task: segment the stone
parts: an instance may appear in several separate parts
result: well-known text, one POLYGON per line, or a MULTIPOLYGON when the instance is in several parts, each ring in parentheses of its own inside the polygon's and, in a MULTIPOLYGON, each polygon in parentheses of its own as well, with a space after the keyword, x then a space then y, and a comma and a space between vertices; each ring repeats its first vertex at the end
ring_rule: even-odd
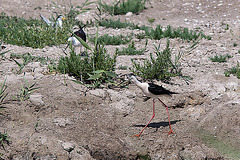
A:
POLYGON ((72 152, 70 151, 74 150, 75 146, 76 145, 70 142, 63 142, 61 146, 62 146, 62 148, 68 152, 72 152))
POLYGON ((71 123, 70 119, 66 118, 68 119, 62 118, 57 118, 53 120, 53 124, 54 123, 59 126, 61 127, 65 127, 66 125, 71 124, 71 123))
POLYGON ((226 90, 234 91, 238 90, 239 86, 238 87, 238 83, 234 82, 230 82, 225 85, 226 90))
POLYGON ((128 14, 127 12, 125 16, 128 17, 132 16, 134 14, 132 12, 128 12, 128 14))
POLYGON ((92 158, 89 152, 84 148, 80 146, 77 146, 70 154, 70 159, 73 160, 94 160, 94 158, 92 158))
POLYGON ((107 91, 108 95, 109 93, 110 99, 111 101, 116 102, 121 100, 122 98, 121 94, 119 92, 109 89, 107 91))
POLYGON ((100 89, 96 89, 94 90, 90 90, 89 93, 93 95, 98 97, 105 98, 106 96, 106 94, 104 90, 100 89))
POLYGON ((44 106, 44 101, 42 99, 42 95, 30 95, 30 101, 33 105, 38 106, 44 106))

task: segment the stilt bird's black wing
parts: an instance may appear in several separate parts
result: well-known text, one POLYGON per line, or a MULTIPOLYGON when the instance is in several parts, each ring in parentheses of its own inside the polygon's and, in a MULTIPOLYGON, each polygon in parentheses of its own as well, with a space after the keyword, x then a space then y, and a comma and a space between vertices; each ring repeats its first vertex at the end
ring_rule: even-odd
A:
POLYGON ((161 86, 151 83, 149 83, 149 87, 148 88, 149 92, 150 92, 155 95, 168 94, 166 95, 176 94, 178 93, 172 92, 166 89, 161 86))

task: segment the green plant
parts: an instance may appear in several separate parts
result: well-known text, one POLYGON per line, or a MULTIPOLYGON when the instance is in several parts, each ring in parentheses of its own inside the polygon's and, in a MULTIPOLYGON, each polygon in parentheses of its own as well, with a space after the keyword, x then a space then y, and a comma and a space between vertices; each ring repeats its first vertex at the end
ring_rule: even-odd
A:
POLYGON ((151 158, 149 154, 148 153, 146 154, 142 154, 138 153, 137 155, 137 159, 140 160, 151 160, 151 158))
POLYGON ((232 74, 235 75, 239 80, 240 78, 240 70, 239 63, 234 67, 233 67, 230 69, 224 72, 225 76, 228 77, 232 74))
POLYGON ((39 62, 43 64, 48 64, 50 62, 51 64, 53 60, 52 60, 47 57, 48 58, 37 56, 33 56, 29 53, 21 54, 17 54, 11 53, 10 58, 13 59, 14 62, 18 65, 19 69, 17 72, 17 74, 21 73, 22 70, 28 63, 33 62, 39 62), (17 61, 16 59, 22 59, 22 63, 17 61))
POLYGON ((4 108, 7 108, 3 106, 3 103, 5 102, 3 102, 6 97, 8 94, 9 93, 6 93, 7 86, 6 85, 6 78, 1 86, 0 93, 0 110, 4 108))
POLYGON ((148 18, 148 22, 152 24, 155 20, 155 18, 148 18))
POLYGON ((118 69, 123 70, 127 70, 128 68, 128 66, 125 66, 122 65, 118 66, 118 69))
POLYGON ((115 28, 113 29, 118 28, 124 28, 131 27, 129 28, 133 27, 134 24, 132 23, 127 22, 125 21, 126 22, 121 22, 120 19, 116 20, 110 19, 104 19, 100 21, 98 21, 98 23, 101 27, 102 26, 109 28, 115 28))
POLYGON ((205 34, 201 32, 197 32, 192 30, 190 30, 187 28, 182 28, 180 27, 176 29, 172 28, 169 24, 165 30, 161 27, 163 26, 158 25, 155 29, 151 29, 147 28, 145 30, 146 35, 151 38, 153 39, 157 39, 158 40, 162 38, 181 38, 181 39, 189 41, 196 40, 199 38, 204 38, 210 40, 211 38, 210 36, 206 36, 205 34))
POLYGON ((239 44, 236 43, 234 43, 233 46, 235 47, 239 44))
POLYGON ((2 57, 3 58, 5 54, 9 52, 10 50, 3 52, 0 53, 0 57, 1 55, 2 57))
POLYGON ((120 52, 118 48, 116 48, 116 53, 119 55, 141 55, 145 53, 143 53, 145 50, 145 48, 138 50, 137 50, 135 46, 134 41, 132 41, 132 43, 127 46, 129 47, 125 48, 122 48, 122 49, 120 52))
POLYGON ((39 56, 34 56, 29 53, 19 54, 11 53, 10 56, 11 59, 22 59, 24 64, 26 65, 27 64, 30 62, 39 62, 43 64, 47 64, 48 61, 52 61, 47 57, 47 58, 39 56))
POLYGON ((119 0, 116 3, 116 1, 111 5, 106 4, 105 1, 103 4, 100 0, 98 3, 100 7, 99 8, 101 7, 103 11, 107 12, 111 15, 120 15, 125 14, 129 12, 135 13, 139 13, 141 11, 145 8, 145 0, 121 0, 123 1, 119 0))
POLYGON ((97 47, 92 51, 91 56, 87 54, 86 57, 81 57, 83 56, 78 55, 73 51, 71 52, 69 57, 61 57, 57 69, 62 73, 68 73, 71 75, 75 76, 75 77, 83 82, 87 83, 91 83, 91 81, 87 78, 91 77, 88 75, 93 72, 99 70, 110 71, 114 71, 114 67, 116 62, 116 55, 112 58, 111 59, 110 55, 106 54, 106 50, 103 46, 99 45, 97 45, 97 47))
POLYGON ((88 73, 89 77, 88 80, 93 81, 93 84, 90 86, 94 88, 98 88, 102 85, 101 84, 106 82, 109 83, 114 83, 112 79, 113 77, 114 79, 117 75, 113 72, 111 71, 99 70, 95 70, 97 71, 93 71, 90 75, 90 73, 88 73))
POLYGON ((32 84, 29 84, 25 78, 24 77, 25 85, 23 86, 21 86, 20 91, 15 98, 15 96, 12 96, 13 98, 19 101, 24 101, 28 99, 29 99, 30 95, 36 90, 40 87, 34 88, 34 87, 36 84, 36 82, 32 84))
POLYGON ((4 133, 1 133, 0 131, 0 144, 4 149, 4 143, 7 143, 9 146, 9 138, 8 134, 4 131, 4 133))
MULTIPOLYGON (((83 46, 88 49, 91 53, 86 53, 86 56, 77 55, 74 51, 75 50, 71 50, 70 55, 70 56, 61 57, 58 64, 57 69, 59 72, 63 73, 67 73, 74 76, 83 83, 88 84, 95 84, 91 87, 100 87, 97 85, 99 82, 103 83, 108 80, 112 78, 108 73, 113 72, 114 72, 115 67, 116 63, 116 53, 113 58, 109 55, 103 45, 99 44, 98 43, 98 30, 94 39, 95 41, 95 45, 94 49, 90 48, 87 44, 88 43, 79 41, 84 44, 83 46), (95 79, 94 80, 94 76, 98 76, 100 75, 101 76, 95 79)), ((81 38, 77 37, 75 38, 79 39, 81 38)))
POLYGON ((227 62, 227 59, 232 58, 232 56, 228 54, 224 54, 226 55, 219 55, 221 56, 216 55, 213 57, 209 57, 209 59, 213 62, 217 62, 222 63, 223 62, 227 62))
MULTIPOLYGON (((168 39, 167 41, 166 48, 162 51, 160 51, 160 44, 157 46, 155 46, 155 55, 154 57, 152 53, 150 53, 150 57, 149 59, 145 59, 143 62, 139 63, 132 59, 133 67, 129 69, 135 74, 144 79, 148 79, 150 80, 155 79, 159 79, 164 81, 168 81, 172 77, 179 76, 183 78, 185 79, 183 80, 188 80, 191 78, 187 76, 183 76, 181 72, 181 67, 180 60, 183 55, 186 52, 179 52, 175 57, 175 58, 174 62, 171 58, 171 50, 169 46, 170 43, 168 39)), ((196 42, 189 48, 188 52, 189 52, 197 47, 198 42, 196 42)))
MULTIPOLYGON (((202 32, 201 31, 197 31, 189 30, 188 28, 184 28, 178 27, 179 28, 174 28, 169 25, 168 25, 165 30, 162 26, 159 25, 154 29, 150 27, 146 26, 140 26, 136 24, 127 22, 122 22, 118 19, 119 20, 108 19, 104 19, 100 21, 98 21, 99 25, 107 27, 116 28, 122 28, 137 29, 145 31, 145 33, 142 33, 137 35, 136 34, 137 38, 142 39, 146 37, 146 36, 152 39, 154 39, 158 40, 164 38, 178 38, 189 41, 194 41, 200 38, 204 38, 210 40, 211 40, 211 37, 206 35, 202 32)), ((198 30, 200 29, 195 29, 198 30)))

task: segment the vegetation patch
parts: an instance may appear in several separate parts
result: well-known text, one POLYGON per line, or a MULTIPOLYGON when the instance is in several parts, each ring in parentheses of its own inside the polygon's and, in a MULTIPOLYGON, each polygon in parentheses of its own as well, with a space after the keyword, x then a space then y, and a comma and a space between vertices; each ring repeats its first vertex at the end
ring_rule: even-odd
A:
POLYGON ((61 29, 59 28, 57 29, 52 27, 37 19, 30 19, 28 20, 14 16, 14 17, 7 16, 6 14, 2 13, 0 17, 0 37, 5 43, 21 46, 25 46, 35 48, 42 48, 46 46, 49 46, 61 44, 66 42, 68 37, 68 32, 65 28, 61 29))
POLYGON ((187 29, 189 28, 184 28, 178 27, 177 29, 173 28, 169 25, 164 30, 162 26, 158 25, 155 29, 145 29, 145 32, 147 36, 153 39, 159 40, 163 38, 180 38, 180 39, 189 41, 196 40, 199 38, 204 38, 210 40, 211 38, 210 36, 206 36, 205 34, 201 32, 197 32, 192 30, 187 29))
POLYGON ((200 31, 189 30, 188 28, 181 28, 183 27, 173 28, 173 27, 169 25, 165 28, 164 28, 160 25, 156 25, 158 26, 154 29, 150 27, 146 26, 140 26, 133 23, 123 22, 122 22, 118 19, 119 20, 108 19, 104 19, 104 20, 97 22, 100 24, 99 25, 107 27, 116 28, 124 28, 137 29, 145 31, 145 33, 137 35, 138 38, 141 39, 147 37, 151 39, 159 40, 163 38, 179 38, 183 40, 192 41, 194 41, 200 38, 204 38, 209 40, 212 38, 211 37, 206 35, 200 31))
POLYGON ((6 78, 3 83, 2 85, 1 83, 0 96, 0 110, 5 109, 3 108, 7 108, 3 105, 4 103, 4 99, 7 97, 8 93, 6 93, 7 86, 6 85, 6 78))
POLYGON ((238 149, 233 146, 229 144, 227 143, 229 142, 223 141, 219 139, 215 136, 210 134, 211 133, 207 133, 207 131, 202 130, 200 131, 199 129, 198 134, 199 138, 200 137, 202 141, 206 143, 210 146, 214 148, 218 151, 226 157, 224 158, 235 159, 240 159, 240 153, 238 149))
MULTIPOLYGON (((63 20, 63 28, 58 27, 54 28, 52 26, 48 26, 46 23, 39 19, 33 19, 31 18, 27 20, 26 19, 14 16, 8 16, 4 13, 1 13, 0 18, 0 39, 6 43, 21 46, 25 46, 35 48, 43 48, 46 46, 51 46, 66 43, 69 35, 69 31, 72 27, 79 23, 75 19, 78 14, 85 12, 90 9, 85 7, 89 5, 94 2, 89 2, 86 0, 85 3, 82 3, 81 6, 75 6, 77 7, 72 6, 71 1, 68 7, 63 7, 64 9, 60 8, 57 4, 53 3, 60 11, 60 12, 66 20, 63 20)), ((58 14, 55 16, 51 16, 50 21, 56 21, 58 14)))
POLYGON ((234 67, 233 67, 230 69, 224 72, 225 76, 228 77, 232 74, 233 75, 235 75, 239 80, 240 78, 240 70, 239 63, 234 67))
POLYGON ((30 96, 33 92, 39 88, 40 87, 35 88, 33 87, 37 84, 35 83, 29 84, 25 78, 24 77, 25 85, 23 85, 20 87, 20 91, 19 92, 16 96, 12 96, 15 100, 22 101, 24 101, 30 98, 30 96))
MULTIPOLYGON (((0 146, 4 148, 4 143, 7 143, 9 146, 9 135, 6 133, 5 132, 3 133, 0 132, 0 146)), ((0 158, 1 158, 1 157, 0 156, 0 158)))
MULTIPOLYGON (((133 67, 129 69, 135 74, 144 79, 150 79, 148 80, 156 79, 166 81, 170 80, 171 77, 179 76, 184 78, 185 79, 189 79, 189 77, 185 76, 182 75, 179 61, 184 53, 179 52, 179 54, 175 56, 175 60, 173 61, 172 62, 171 54, 171 50, 172 50, 169 46, 169 40, 167 40, 166 48, 164 50, 160 51, 160 44, 157 46, 155 46, 155 56, 153 56, 153 53, 150 53, 150 57, 149 59, 145 59, 144 61, 140 63, 132 58, 133 67)), ((193 49, 196 44, 194 44, 195 45, 190 47, 193 49)))
POLYGON ((119 55, 143 55, 145 50, 145 48, 138 50, 136 49, 134 41, 132 41, 132 43, 127 46, 129 47, 125 48, 122 48, 122 50, 117 49, 119 48, 116 49, 116 53, 119 55))
POLYGON ((103 45, 98 44, 92 52, 84 57, 80 55, 77 55, 73 50, 70 52, 70 56, 62 57, 60 59, 57 68, 61 73, 67 73, 74 76, 83 83, 92 84, 96 84, 92 86, 95 87, 99 87, 101 83, 105 83, 108 79, 113 77, 112 74, 110 76, 110 72, 114 72, 116 63, 116 53, 114 57, 110 57, 103 45))
POLYGON ((121 15, 125 14, 129 12, 135 13, 139 13, 141 11, 145 8, 145 0, 118 0, 120 1, 116 1, 111 5, 109 5, 104 2, 102 3, 100 0, 98 3, 100 7, 98 8, 102 8, 104 12, 108 12, 111 15, 121 15))
POLYGON ((30 53, 20 54, 11 53, 10 56, 11 59, 22 59, 24 64, 26 65, 27 64, 30 62, 39 62, 43 64, 47 64, 47 62, 52 61, 47 57, 48 58, 39 56, 34 56, 31 54, 30 53))
POLYGON ((219 55, 221 56, 216 55, 213 57, 208 58, 213 62, 217 62, 222 63, 223 62, 227 62, 227 59, 232 58, 232 56, 228 54, 224 54, 226 55, 219 55))

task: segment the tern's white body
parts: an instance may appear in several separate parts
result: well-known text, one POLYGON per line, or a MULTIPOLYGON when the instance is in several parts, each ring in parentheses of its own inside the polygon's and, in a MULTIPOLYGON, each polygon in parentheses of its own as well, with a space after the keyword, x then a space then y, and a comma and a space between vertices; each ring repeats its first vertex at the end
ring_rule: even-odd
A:
POLYGON ((58 27, 62 28, 62 22, 63 24, 62 20, 66 18, 63 18, 63 16, 59 16, 56 21, 57 22, 53 22, 41 15, 40 16, 46 24, 53 27, 53 28, 58 27))
POLYGON ((77 39, 77 38, 73 36, 74 37, 69 37, 68 40, 68 42, 71 42, 73 46, 78 47, 82 46, 81 45, 81 44, 77 39))

